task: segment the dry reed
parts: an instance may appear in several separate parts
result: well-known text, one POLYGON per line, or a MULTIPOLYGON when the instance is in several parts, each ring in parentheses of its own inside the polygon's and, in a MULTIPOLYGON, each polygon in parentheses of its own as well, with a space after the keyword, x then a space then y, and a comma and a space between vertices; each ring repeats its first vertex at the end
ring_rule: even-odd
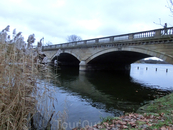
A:
POLYGON ((38 72, 36 67, 34 67, 33 56, 27 56, 20 50, 16 49, 15 45, 13 44, 6 44, 0 43, 0 129, 13 129, 17 130, 28 129, 26 125, 28 120, 28 115, 35 112, 34 109, 36 101, 32 94, 36 88, 37 72, 38 72))
MULTIPOLYGON (((23 41, 23 37, 19 33, 13 37, 13 38, 10 42, 7 38, 8 27, 1 32, 0 33, 0 130, 24 130, 33 129, 35 124, 36 124, 37 120, 34 121, 33 116, 37 117, 37 114, 43 118, 47 117, 46 125, 41 129, 51 129, 51 123, 50 123, 52 119, 55 114, 57 115, 53 109, 51 112, 43 111, 41 113, 39 107, 43 107, 48 104, 42 104, 38 101, 46 95, 49 99, 49 103, 51 98, 52 101, 51 94, 48 84, 39 83, 40 77, 44 74, 43 78, 50 81, 51 76, 50 75, 48 67, 45 68, 45 65, 41 64, 40 60, 40 56, 38 51, 30 46, 29 42, 30 42, 28 37, 28 46, 25 45, 27 44, 23 41), (41 88, 41 91, 37 91, 41 88)), ((54 106, 54 103, 56 103, 55 99, 53 99, 51 106, 54 106)), ((60 126, 58 129, 62 129, 60 126)), ((34 37, 31 41, 35 39, 34 37)), ((44 122, 41 123, 45 125, 44 122)), ((31 35, 29 36, 35 36, 31 35)), ((65 118, 65 113, 64 116, 65 118)))

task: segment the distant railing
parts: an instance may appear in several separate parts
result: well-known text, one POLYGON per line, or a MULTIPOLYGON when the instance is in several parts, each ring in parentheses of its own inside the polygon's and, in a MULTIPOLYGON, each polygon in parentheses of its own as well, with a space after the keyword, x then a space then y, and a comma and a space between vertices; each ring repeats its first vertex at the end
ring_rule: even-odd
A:
POLYGON ((133 33, 126 34, 120 35, 111 36, 107 37, 98 38, 85 40, 73 42, 67 43, 58 44, 46 46, 43 46, 43 50, 50 49, 63 48, 70 47, 85 46, 89 45, 93 45, 97 44, 98 45, 109 43, 113 43, 117 42, 117 43, 121 41, 121 42, 124 41, 131 41, 141 39, 154 38, 158 38, 162 37, 169 36, 173 35, 173 27, 171 27, 164 29, 165 28, 159 29, 146 31, 133 33))

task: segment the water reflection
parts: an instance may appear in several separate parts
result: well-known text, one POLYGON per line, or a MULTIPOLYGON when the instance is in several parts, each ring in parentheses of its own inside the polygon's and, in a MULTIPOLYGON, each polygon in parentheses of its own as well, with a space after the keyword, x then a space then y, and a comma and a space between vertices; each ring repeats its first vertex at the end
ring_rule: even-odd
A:
POLYGON ((58 71, 59 76, 57 79, 60 83, 52 85, 57 87, 57 98, 59 103, 57 106, 58 110, 63 110, 63 106, 58 105, 64 103, 64 99, 68 101, 68 117, 69 115, 68 121, 79 122, 79 120, 88 120, 92 122, 96 122, 100 120, 100 116, 118 116, 124 113, 123 111, 127 112, 131 112, 136 110, 142 105, 146 103, 147 101, 155 99, 159 96, 163 96, 170 92, 172 92, 173 88, 173 79, 172 81, 173 75, 173 66, 169 65, 160 65, 136 64, 132 64, 131 69, 129 73, 109 72, 79 72, 77 67, 76 69, 66 68, 58 71), (168 72, 166 72, 166 68, 168 68, 168 72), (155 70, 157 66, 157 71, 155 70))
POLYGON ((132 64, 131 67, 130 75, 132 78, 132 82, 133 82, 141 84, 141 86, 146 87, 159 89, 163 91, 163 90, 168 91, 173 91, 173 65, 167 64, 168 65, 160 64, 154 64, 156 65, 148 64, 132 64))
POLYGON ((143 76, 141 73, 145 73, 140 71, 137 75, 136 69, 135 71, 133 66, 130 73, 130 75, 126 73, 110 72, 80 72, 77 70, 63 70, 59 72, 60 76, 58 80, 60 80, 61 85, 59 87, 67 91, 72 95, 80 96, 81 100, 86 100, 90 102, 92 106, 93 106, 100 109, 106 109, 106 111, 110 111, 113 109, 111 108, 116 109, 124 111, 131 111, 136 109, 140 106, 139 105, 144 103, 147 101, 154 99, 157 94, 161 91, 163 95, 164 94, 168 92, 163 90, 158 90, 158 88, 154 87, 154 80, 151 80, 151 77, 149 78, 152 83, 153 81, 153 84, 149 86, 151 87, 146 87, 146 85, 150 83, 149 82, 144 80, 147 80, 149 76, 147 76, 147 74, 143 76), (100 103, 104 104, 104 106, 100 105, 100 103))

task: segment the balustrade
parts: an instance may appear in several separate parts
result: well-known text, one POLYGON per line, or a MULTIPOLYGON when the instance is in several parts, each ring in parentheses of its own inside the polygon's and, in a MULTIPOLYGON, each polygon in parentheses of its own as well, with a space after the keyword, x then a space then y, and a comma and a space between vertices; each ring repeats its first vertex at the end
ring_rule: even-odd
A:
POLYGON ((124 35, 120 36, 116 36, 114 37, 114 41, 123 40, 127 40, 128 39, 128 35, 124 35))
POLYGON ((56 47, 57 48, 61 47, 62 44, 57 44, 56 47))
POLYGON ((150 31, 146 32, 138 33, 134 34, 134 39, 141 38, 149 38, 154 37, 155 33, 155 31, 150 31))
POLYGON ((91 44, 95 43, 95 40, 88 40, 87 39, 86 44, 91 44))
POLYGON ((168 35, 173 35, 173 28, 169 28, 168 31, 168 35))
POLYGON ((62 44, 62 47, 67 47, 67 45, 69 44, 66 43, 62 44))
POLYGON ((80 45, 87 45, 85 46, 93 44, 107 43, 111 43, 121 41, 140 39, 149 38, 154 38, 158 37, 158 38, 163 36, 172 35, 173 35, 173 27, 169 27, 171 28, 162 29, 158 29, 149 31, 145 31, 141 32, 133 33, 121 35, 119 35, 107 37, 98 38, 94 39, 84 40, 76 42, 66 43, 53 45, 45 46, 44 45, 43 49, 48 49, 59 48, 72 47, 80 45))
POLYGON ((110 40, 110 38, 100 38, 102 39, 96 39, 100 42, 98 43, 108 43, 110 40))
POLYGON ((78 41, 77 44, 78 45, 84 44, 84 41, 78 41))

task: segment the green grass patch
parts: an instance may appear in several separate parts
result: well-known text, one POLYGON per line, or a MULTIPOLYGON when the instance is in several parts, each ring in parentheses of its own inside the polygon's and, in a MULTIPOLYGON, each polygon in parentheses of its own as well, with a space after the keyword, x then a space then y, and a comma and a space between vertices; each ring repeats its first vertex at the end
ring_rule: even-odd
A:
POLYGON ((161 120, 149 127, 149 128, 154 129, 158 129, 162 127, 163 126, 171 126, 169 125, 173 124, 173 93, 172 93, 168 95, 154 100, 155 101, 152 101, 148 104, 144 106, 139 108, 137 111, 137 113, 145 113, 146 116, 152 115, 157 117, 161 116, 162 118, 162 120, 161 120))
POLYGON ((173 93, 169 94, 169 95, 156 99, 148 104, 144 106, 139 108, 137 111, 137 113, 160 113, 169 114, 173 113, 173 93))

